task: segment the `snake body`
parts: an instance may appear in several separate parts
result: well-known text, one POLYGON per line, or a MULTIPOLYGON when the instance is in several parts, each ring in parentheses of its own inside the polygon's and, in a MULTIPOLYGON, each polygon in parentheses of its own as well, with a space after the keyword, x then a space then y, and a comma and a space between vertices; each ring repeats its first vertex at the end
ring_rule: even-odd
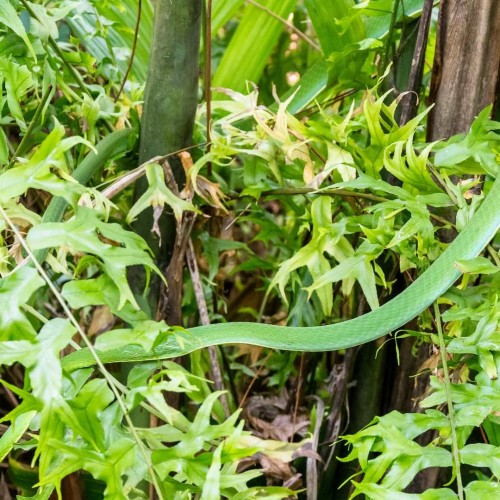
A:
MULTIPOLYGON (((359 317, 346 321, 329 325, 310 327, 290 327, 265 324, 240 322, 217 324, 196 327, 170 335, 167 341, 157 346, 153 352, 145 352, 139 345, 129 345, 116 349, 98 352, 99 357, 103 363, 118 362, 137 362, 166 359, 181 356, 205 347, 224 344, 248 344, 270 348, 294 351, 326 351, 352 347, 374 340, 400 328, 427 308, 451 287, 461 273, 454 264, 458 260, 475 258, 496 234, 500 226, 500 175, 496 180, 479 208, 466 226, 435 262, 416 280, 401 293, 381 307, 359 317)), ((65 370, 69 371, 94 365, 95 361, 94 355, 87 349, 82 349, 64 358, 63 363, 65 370)))

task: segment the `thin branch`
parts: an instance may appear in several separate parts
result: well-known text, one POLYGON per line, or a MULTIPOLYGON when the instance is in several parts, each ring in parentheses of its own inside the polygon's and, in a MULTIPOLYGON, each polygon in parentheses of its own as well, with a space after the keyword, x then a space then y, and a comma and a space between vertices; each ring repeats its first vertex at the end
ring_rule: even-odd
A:
POLYGON ((452 453, 457 484, 459 500, 464 500, 464 493, 460 465, 460 453, 456 429, 456 424, 455 413, 451 391, 449 371, 446 356, 447 358, 447 352, 442 329, 441 318, 438 304, 434 304, 435 321, 439 340, 439 346, 443 370, 445 391, 447 400, 448 411, 448 415, 450 423, 452 446, 452 453))
POLYGON ((400 121, 400 126, 405 125, 416 113, 418 102, 418 97, 422 82, 422 75, 429 30, 433 6, 433 0, 425 0, 422 13, 420 20, 419 25, 416 43, 412 60, 411 67, 407 89, 408 93, 405 97, 402 104, 402 109, 400 121))
POLYGON ((388 65, 390 56, 390 49, 392 38, 394 31, 397 18, 397 15, 399 7, 399 0, 394 0, 394 4, 391 17, 384 54, 382 65, 382 72, 384 72, 388 65))
POLYGON ((111 199, 126 188, 132 184, 138 179, 144 175, 146 166, 155 163, 160 163, 182 152, 206 145, 206 143, 201 143, 192 145, 162 156, 156 156, 145 162, 139 166, 114 180, 111 185, 106 188, 101 192, 106 198, 111 199))
POLYGON ((263 5, 254 0, 246 0, 244 1, 264 11, 272 17, 276 19, 283 24, 289 29, 295 33, 313 48, 316 50, 321 51, 321 47, 317 44, 309 37, 307 35, 285 19, 263 5))
POLYGON ((118 389, 112 376, 107 370, 96 352, 92 343, 76 319, 65 300, 50 279, 46 272, 38 261, 22 235, 19 231, 2 206, 0 204, 0 214, 11 229, 33 263, 37 271, 46 283, 61 306, 66 316, 72 325, 73 325, 96 362, 96 364, 114 395, 126 421, 130 432, 135 441, 146 464, 150 475, 151 482, 154 484, 158 497, 163 500, 163 497, 154 468, 135 427, 132 421, 124 401, 118 389))
POLYGON ((29 125, 27 130, 17 148, 12 157, 12 158, 7 167, 8 170, 14 165, 16 158, 22 154, 25 145, 38 121, 40 116, 47 101, 48 100, 53 89, 52 85, 49 85, 43 96, 29 125))
MULTIPOLYGON (((306 195, 315 195, 338 196, 361 198, 367 199, 378 202, 385 202, 392 201, 391 199, 369 193, 351 191, 343 189, 339 189, 329 188, 320 190, 306 187, 307 188, 286 188, 269 190, 261 192, 261 196, 270 196, 274 195, 279 196, 306 195)), ((447 220, 432 213, 430 213, 430 217, 443 225, 449 225, 453 227, 455 225, 447 220)))
POLYGON ((138 0, 138 9, 135 28, 133 43, 130 57, 128 66, 122 82, 119 90, 114 100, 115 104, 117 102, 121 94, 122 93, 130 72, 132 68, 135 56, 138 38, 141 18, 142 8, 142 0, 138 0))
POLYGON ((309 116, 317 112, 320 108, 324 109, 326 107, 341 101, 346 98, 360 91, 360 89, 351 89, 335 96, 327 100, 320 104, 317 103, 301 110, 298 114, 300 117, 309 116))
MULTIPOLYGON (((186 251, 186 261, 188 265, 200 316, 200 321, 202 325, 209 325, 210 321, 206 301, 204 295, 200 276, 192 241, 190 237, 186 251)), ((221 369, 217 355, 217 350, 215 346, 209 346, 208 350, 210 361, 212 376, 215 388, 219 391, 225 391, 221 369)), ((221 396, 221 402, 226 418, 231 415, 226 393, 221 396)))
MULTIPOLYGON (((206 154, 210 153, 211 145, 211 102, 212 98, 211 83, 211 47, 212 5, 212 0, 206 0, 205 19, 205 39, 204 43, 205 47, 205 79, 204 83, 205 87, 206 115, 206 137, 207 143, 206 154)), ((209 179, 212 175, 212 162, 207 162, 207 175, 209 179)))

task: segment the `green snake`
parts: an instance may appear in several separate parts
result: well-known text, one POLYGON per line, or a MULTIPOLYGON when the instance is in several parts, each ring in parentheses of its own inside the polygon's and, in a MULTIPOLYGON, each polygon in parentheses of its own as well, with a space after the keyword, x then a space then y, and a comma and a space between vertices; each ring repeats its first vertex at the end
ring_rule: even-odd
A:
MULTIPOLYGON (((500 226, 500 175, 494 183, 481 205, 467 225, 434 263, 416 280, 401 293, 381 307, 359 317, 347 321, 324 326, 304 327, 277 326, 268 324, 239 322, 207 325, 196 327, 170 335, 167 341, 157 346, 153 352, 145 352, 139 345, 129 345, 108 351, 98 352, 99 357, 103 363, 118 362, 136 362, 166 359, 181 356, 205 347, 226 344, 247 344, 276 349, 295 351, 327 351, 352 347, 374 340, 400 328, 427 308, 451 287, 461 273, 454 264, 458 260, 475 258, 495 235, 500 226)), ((88 349, 82 349, 64 358, 63 367, 68 371, 95 365, 95 358, 88 349)))

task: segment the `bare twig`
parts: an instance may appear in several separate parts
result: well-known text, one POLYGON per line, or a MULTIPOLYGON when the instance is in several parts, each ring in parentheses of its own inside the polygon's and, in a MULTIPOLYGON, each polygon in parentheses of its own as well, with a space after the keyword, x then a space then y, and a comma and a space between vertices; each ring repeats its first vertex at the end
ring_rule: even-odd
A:
MULTIPOLYGON (((188 242, 188 247, 186 251, 186 259, 190 273, 192 282, 199 311, 200 321, 202 325, 209 325, 210 321, 206 301, 204 296, 198 267, 194 251, 192 240, 190 238, 188 242)), ((212 375, 215 387, 218 391, 225 390, 222 374, 215 346, 209 346, 208 349, 212 375)), ((227 418, 231 415, 226 394, 222 394, 221 403, 227 418)))
POLYGON ((123 175, 118 178, 109 186, 102 191, 102 193, 106 198, 111 199, 142 176, 145 172, 145 167, 154 163, 160 163, 184 151, 187 151, 204 145, 207 143, 200 143, 195 145, 189 146, 163 156, 156 156, 145 162, 136 168, 123 175))
MULTIPOLYGON (((205 89, 206 113, 206 136, 207 142, 206 153, 210 153, 211 143, 211 101, 212 97, 211 86, 211 24, 212 4, 212 0, 206 0, 206 6, 205 13, 206 17, 205 22, 205 83, 204 81, 205 89)), ((207 174, 210 179, 212 173, 212 162, 207 162, 207 174)))
POLYGON ((289 29, 295 33, 313 48, 316 50, 321 51, 321 47, 317 44, 309 37, 307 35, 285 19, 263 5, 254 0, 244 0, 248 3, 264 11, 272 17, 276 19, 286 26, 289 29))
POLYGON ((402 109, 400 121, 401 127, 405 124, 415 115, 418 104, 418 97, 422 81, 422 72, 425 59, 425 55, 433 5, 433 0, 425 0, 422 13, 420 20, 416 43, 413 56, 409 78, 407 89, 408 92, 402 103, 402 109))
MULTIPOLYGON (((307 457, 306 474, 307 500, 317 500, 318 496, 318 480, 317 459, 313 457, 307 457)), ((323 421, 323 418, 325 407, 323 400, 314 395, 309 397, 310 398, 315 400, 317 404, 316 407, 316 414, 315 425, 312 437, 312 450, 317 453, 320 432, 323 421)))
POLYGON ((53 89, 52 85, 49 85, 44 93, 40 102, 30 123, 27 130, 18 146, 13 155, 12 158, 7 167, 8 170, 14 165, 16 157, 20 156, 23 152, 24 147, 32 132, 39 119, 45 105, 51 94, 53 89))
POLYGON ((142 0, 138 0, 138 7, 134 37, 130 57, 128 66, 126 72, 124 76, 119 90, 114 100, 115 104, 117 102, 121 94, 122 93, 130 72, 132 68, 135 56, 138 38, 141 18, 142 8, 142 0))

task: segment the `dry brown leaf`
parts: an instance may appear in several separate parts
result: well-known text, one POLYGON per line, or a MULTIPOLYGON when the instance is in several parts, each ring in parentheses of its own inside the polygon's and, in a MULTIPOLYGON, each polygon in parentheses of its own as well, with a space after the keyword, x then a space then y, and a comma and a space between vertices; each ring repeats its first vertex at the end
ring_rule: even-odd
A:
POLYGON ((89 337, 94 336, 112 329, 115 323, 116 318, 114 316, 111 312, 108 306, 97 306, 93 311, 91 321, 88 329, 88 333, 89 337))

